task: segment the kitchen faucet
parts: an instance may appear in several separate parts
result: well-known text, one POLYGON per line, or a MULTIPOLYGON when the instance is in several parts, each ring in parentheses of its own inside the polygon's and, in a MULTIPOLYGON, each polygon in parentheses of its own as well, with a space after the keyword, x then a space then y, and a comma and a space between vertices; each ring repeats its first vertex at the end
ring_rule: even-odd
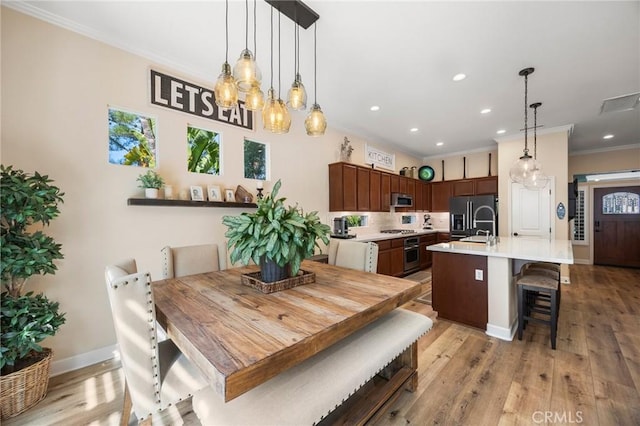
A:
MULTIPOLYGON (((475 228, 477 227, 477 223, 491 223, 492 227, 492 235, 496 235, 495 223, 496 215, 494 209, 489 206, 485 205, 482 205, 475 210, 473 217, 473 227, 475 228), (477 217, 478 212, 483 209, 487 209, 491 212, 492 216, 492 220, 478 220, 477 217)), ((484 232, 488 232, 490 231, 486 231, 484 232)))
POLYGON ((477 230, 476 235, 480 235, 481 233, 488 237, 491 233, 491 231, 485 230, 477 230))

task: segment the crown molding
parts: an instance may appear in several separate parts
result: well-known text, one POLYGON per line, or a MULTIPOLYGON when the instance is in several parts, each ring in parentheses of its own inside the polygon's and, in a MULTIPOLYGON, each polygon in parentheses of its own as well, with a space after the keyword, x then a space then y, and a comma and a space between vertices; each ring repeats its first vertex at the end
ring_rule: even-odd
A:
MULTIPOLYGON (((569 125, 560 126, 538 130, 536 132, 538 136, 556 133, 566 132, 569 137, 573 131, 574 124, 567 124, 569 125)), ((498 144, 505 142, 510 142, 523 139, 525 133, 521 132, 520 133, 502 136, 494 139, 498 144)))
POLYGON ((3 0, 1 5, 19 12, 51 24, 101 42, 118 49, 146 59, 156 64, 168 67, 170 69, 194 77, 203 81, 211 81, 211 75, 207 75, 193 68, 185 67, 184 64, 170 60, 163 56, 152 54, 144 50, 133 48, 129 44, 88 27, 44 10, 22 0, 3 0))
POLYGON ((605 152, 623 150, 636 149, 640 149, 640 143, 636 144, 632 144, 619 146, 615 146, 599 148, 583 150, 575 151, 569 151, 569 156, 575 156, 592 154, 597 153, 601 153, 605 152))

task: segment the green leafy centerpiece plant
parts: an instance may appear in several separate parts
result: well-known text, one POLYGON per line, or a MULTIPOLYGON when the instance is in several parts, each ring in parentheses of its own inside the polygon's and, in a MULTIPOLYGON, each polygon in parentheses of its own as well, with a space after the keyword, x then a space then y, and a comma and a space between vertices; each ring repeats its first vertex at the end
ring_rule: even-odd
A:
POLYGON ((140 183, 139 187, 145 189, 145 198, 158 198, 158 191, 164 184, 164 180, 158 173, 153 170, 149 170, 145 173, 140 175, 137 179, 140 183))
POLYGON ((48 226, 50 221, 59 215, 58 204, 63 202, 63 194, 58 187, 51 185, 52 180, 46 175, 42 175, 37 172, 33 175, 2 165, 0 190, 1 210, 0 224, 1 229, 0 263, 2 288, 0 316, 1 335, 0 344, 0 403, 3 418, 14 416, 26 410, 43 398, 46 393, 49 376, 50 349, 42 349, 39 343, 46 338, 54 335, 65 321, 64 314, 59 312, 59 304, 51 301, 43 294, 23 293, 26 282, 31 276, 39 274, 54 274, 57 269, 54 260, 62 259, 61 246, 39 229, 37 225, 48 226))
POLYGON ((267 282, 279 281, 289 276, 297 276, 302 260, 314 255, 315 247, 319 247, 317 240, 321 239, 325 244, 329 244, 330 227, 321 223, 316 210, 305 214, 298 205, 285 207, 284 202, 287 198, 276 198, 282 183, 278 180, 271 193, 258 200, 258 207, 255 213, 243 213, 238 216, 223 216, 223 224, 229 227, 225 235, 228 239, 228 247, 232 264, 239 262, 245 265, 249 264, 250 260, 261 266, 262 281, 267 282))

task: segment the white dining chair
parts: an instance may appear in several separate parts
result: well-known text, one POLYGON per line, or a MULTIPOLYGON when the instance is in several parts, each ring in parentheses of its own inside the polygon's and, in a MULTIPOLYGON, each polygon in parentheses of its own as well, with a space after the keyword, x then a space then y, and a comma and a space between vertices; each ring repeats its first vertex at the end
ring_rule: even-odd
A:
POLYGON ((121 263, 107 266, 105 270, 105 278, 122 365, 125 376, 125 397, 120 425, 127 425, 132 408, 140 424, 151 425, 153 421, 153 415, 178 402, 191 396, 194 392, 207 386, 207 382, 170 339, 158 343, 156 328, 156 319, 154 298, 149 274, 137 272, 135 260, 130 259, 121 263))
POLYGON ((328 250, 328 262, 329 264, 362 271, 377 273, 378 251, 378 245, 373 242, 360 242, 345 240, 341 240, 333 238, 330 242, 328 250))
POLYGON ((166 246, 161 250, 162 256, 162 274, 164 279, 196 274, 216 271, 226 269, 226 251, 224 246, 220 246, 216 244, 205 244, 177 247, 166 246))

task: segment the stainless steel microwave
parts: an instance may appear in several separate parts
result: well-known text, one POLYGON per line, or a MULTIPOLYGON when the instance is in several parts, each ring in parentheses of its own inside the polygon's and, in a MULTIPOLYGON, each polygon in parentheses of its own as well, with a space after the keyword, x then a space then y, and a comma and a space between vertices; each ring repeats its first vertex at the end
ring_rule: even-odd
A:
POLYGON ((412 207, 413 205, 413 201, 412 196, 408 194, 396 193, 392 193, 391 196, 391 206, 394 207, 412 207))

